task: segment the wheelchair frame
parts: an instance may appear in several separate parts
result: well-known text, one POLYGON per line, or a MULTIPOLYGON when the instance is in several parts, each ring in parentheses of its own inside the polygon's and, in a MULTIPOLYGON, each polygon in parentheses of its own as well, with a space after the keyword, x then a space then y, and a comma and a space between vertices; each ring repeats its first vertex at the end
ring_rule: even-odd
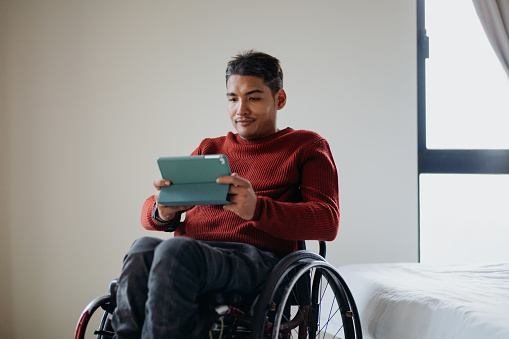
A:
MULTIPOLYGON (((325 260, 326 246, 325 241, 320 241, 319 254, 305 249, 305 241, 299 243, 299 250, 284 257, 275 267, 271 273, 264 288, 251 307, 252 317, 247 309, 240 307, 240 295, 230 296, 230 300, 221 294, 217 294, 214 302, 207 306, 210 311, 200 319, 201 327, 197 326, 192 338, 243 338, 247 339, 276 338, 286 339, 293 338, 329 338, 362 339, 360 319, 354 299, 346 283, 337 270, 325 260), (325 318, 321 308, 323 303, 332 296, 332 303, 326 305, 329 313, 325 318), (334 334, 324 334, 332 332, 330 327, 334 327, 334 334)), ((101 307, 104 311, 98 330, 94 332, 98 339, 112 338, 113 334, 111 327, 111 315, 116 306, 116 279, 110 285, 110 294, 96 298, 86 306, 77 323, 74 339, 84 339, 87 326, 94 313, 101 307)))

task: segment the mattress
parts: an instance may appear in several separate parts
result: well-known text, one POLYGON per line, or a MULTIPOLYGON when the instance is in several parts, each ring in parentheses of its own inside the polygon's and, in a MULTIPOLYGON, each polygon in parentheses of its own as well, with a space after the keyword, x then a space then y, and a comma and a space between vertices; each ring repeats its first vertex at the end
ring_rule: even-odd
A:
POLYGON ((388 339, 455 338, 468 339, 472 338, 509 339, 509 263, 497 263, 481 265, 429 265, 413 263, 400 263, 396 264, 365 264, 341 266, 337 269, 346 281, 354 296, 361 317, 364 339, 388 339))

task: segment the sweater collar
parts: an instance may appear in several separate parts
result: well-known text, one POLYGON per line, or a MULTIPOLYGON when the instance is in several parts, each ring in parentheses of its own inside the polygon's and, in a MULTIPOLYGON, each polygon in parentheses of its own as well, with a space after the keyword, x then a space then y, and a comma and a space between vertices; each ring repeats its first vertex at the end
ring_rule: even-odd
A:
POLYGON ((278 131, 262 138, 250 140, 244 139, 237 133, 233 134, 235 133, 230 132, 228 133, 228 137, 235 143, 242 145, 257 145, 262 144, 268 142, 293 131, 293 129, 289 127, 286 128, 278 131))

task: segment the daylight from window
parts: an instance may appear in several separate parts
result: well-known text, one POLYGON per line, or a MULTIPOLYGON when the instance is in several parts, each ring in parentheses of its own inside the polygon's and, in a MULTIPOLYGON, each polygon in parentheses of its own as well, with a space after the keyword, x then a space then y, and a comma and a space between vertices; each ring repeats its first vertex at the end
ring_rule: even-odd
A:
POLYGON ((422 263, 474 263, 509 261, 509 249, 507 245, 509 237, 509 175, 442 174, 420 174, 421 221, 420 237, 421 241, 420 259, 422 263))
MULTIPOLYGON (((426 62, 426 145, 428 149, 509 149, 509 80, 487 38, 471 0, 426 0, 426 30, 429 37, 429 58, 426 62)), ((419 174, 420 197, 420 262, 425 263, 469 263, 509 261, 509 248, 506 243, 509 238, 509 175, 467 174, 419 174)))
POLYGON ((431 149, 509 149, 509 80, 489 42, 471 0, 426 0, 426 30, 429 37, 429 58, 426 64, 427 147, 431 149))

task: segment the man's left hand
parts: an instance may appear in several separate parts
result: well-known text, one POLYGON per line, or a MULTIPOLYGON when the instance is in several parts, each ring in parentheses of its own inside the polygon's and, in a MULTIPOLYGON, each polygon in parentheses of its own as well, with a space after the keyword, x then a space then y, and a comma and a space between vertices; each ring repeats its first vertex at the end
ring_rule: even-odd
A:
POLYGON ((228 192, 228 200, 233 204, 224 205, 224 209, 234 212, 240 217, 246 220, 250 220, 253 218, 257 202, 257 197, 250 182, 235 173, 228 176, 223 176, 217 179, 217 183, 230 185, 228 192))

